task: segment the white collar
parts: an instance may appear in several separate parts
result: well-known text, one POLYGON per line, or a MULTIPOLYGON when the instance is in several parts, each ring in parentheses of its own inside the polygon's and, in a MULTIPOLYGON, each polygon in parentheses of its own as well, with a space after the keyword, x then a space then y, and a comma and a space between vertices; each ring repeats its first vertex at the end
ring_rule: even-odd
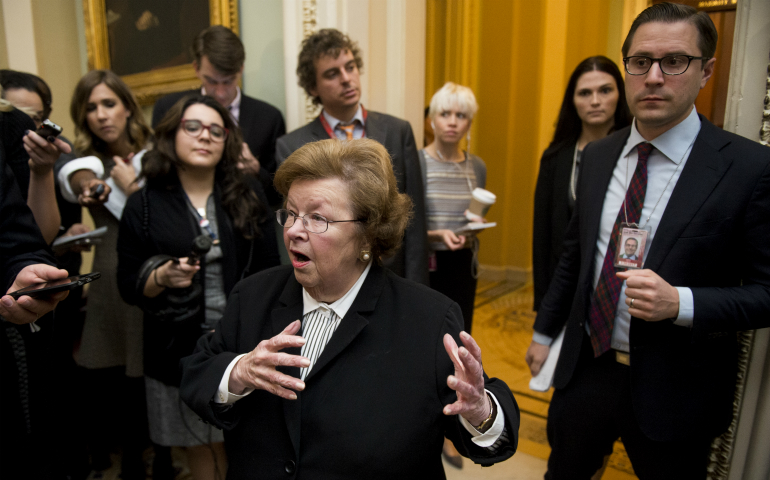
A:
MULTIPOLYGON (((326 120, 330 127, 333 132, 336 128, 336 126, 342 122, 342 121, 332 116, 324 109, 322 112, 322 114, 326 120)), ((361 126, 365 126, 365 123, 363 115, 363 110, 361 105, 359 101, 357 110, 354 116, 348 124, 353 124, 357 120, 359 121, 361 126)))
MULTIPOLYGON (((693 106, 690 114, 681 122, 649 142, 666 157, 677 165, 683 160, 685 155, 699 133, 701 126, 701 121, 697 114, 696 108, 693 106)), ((631 132, 627 142, 621 153, 621 158, 625 157, 640 143, 647 142, 638 131, 636 125, 636 119, 633 120, 631 132)))
MULTIPOLYGON (((241 90, 239 86, 236 86, 237 92, 236 96, 231 103, 231 104, 226 107, 224 107, 231 111, 234 110, 239 110, 242 98, 241 90)), ((205 96, 207 95, 206 89, 203 85, 201 88, 201 94, 205 96)))
POLYGON ((357 281, 341 298, 331 304, 320 302, 312 298, 303 286, 303 316, 312 311, 319 309, 328 313, 329 310, 334 311, 340 319, 344 318, 357 296, 371 268, 372 260, 367 265, 357 281))

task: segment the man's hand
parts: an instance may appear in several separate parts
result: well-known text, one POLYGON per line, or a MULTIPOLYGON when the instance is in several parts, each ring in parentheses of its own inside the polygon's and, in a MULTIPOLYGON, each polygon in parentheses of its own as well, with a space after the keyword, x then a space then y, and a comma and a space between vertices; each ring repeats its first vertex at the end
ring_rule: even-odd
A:
POLYGON ((460 332, 460 338, 464 346, 459 348, 451 335, 445 334, 443 342, 446 351, 455 366, 455 374, 447 377, 447 385, 457 393, 457 401, 444 407, 443 411, 444 415, 460 415, 468 421, 473 426, 479 425, 488 418, 491 410, 490 401, 485 391, 482 365, 481 360, 481 350, 473 338, 467 332, 460 332))
POLYGON ((625 302, 629 307, 629 313, 633 316, 648 321, 658 321, 677 318, 679 314, 679 294, 676 288, 672 286, 650 269, 632 270, 616 273, 619 278, 626 281, 626 298, 625 302))
MULTIPOLYGON (((0 298, 0 314, 7 320, 16 324, 25 324, 33 322, 43 315, 53 310, 59 301, 67 297, 69 291, 63 291, 45 297, 33 298, 25 295, 16 300, 8 294, 0 298)), ((20 271, 11 287, 6 293, 10 293, 37 283, 41 283, 65 278, 69 275, 66 270, 56 268, 46 264, 34 264, 26 267, 20 271)))
POLYGON ((530 369, 532 376, 536 376, 540 371, 550 352, 550 346, 539 344, 533 340, 530 345, 525 356, 525 360, 530 369))
POLYGON ((29 165, 31 172, 40 175, 44 175, 52 170, 56 161, 62 153, 71 153, 71 148, 67 143, 60 139, 52 137, 53 142, 40 136, 35 132, 31 131, 27 131, 23 138, 24 147, 30 157, 29 165))
POLYGON ((134 155, 132 152, 125 160, 118 156, 113 157, 115 164, 111 171, 110 175, 119 189, 123 191, 127 196, 138 190, 139 186, 134 181, 137 175, 131 161, 134 155))
POLYGON ((302 391, 305 387, 305 383, 299 379, 282 373, 275 369, 279 366, 309 367, 310 361, 305 357, 284 353, 280 351, 287 348, 300 347, 305 344, 305 339, 296 335, 301 326, 301 322, 297 320, 289 325, 279 334, 267 340, 260 342, 257 347, 239 360, 231 371, 228 387, 229 391, 236 394, 241 394, 247 389, 258 389, 265 390, 279 397, 295 401, 297 394, 291 390, 302 391))
POLYGON ((250 174, 255 176, 259 174, 260 168, 260 163, 257 159, 252 153, 247 143, 243 141, 242 148, 241 157, 239 160, 237 165, 241 172, 245 174, 250 174))

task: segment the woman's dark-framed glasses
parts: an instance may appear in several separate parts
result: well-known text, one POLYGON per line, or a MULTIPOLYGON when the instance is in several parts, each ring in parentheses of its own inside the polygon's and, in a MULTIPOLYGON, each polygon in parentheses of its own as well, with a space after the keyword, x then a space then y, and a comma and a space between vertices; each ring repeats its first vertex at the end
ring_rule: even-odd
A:
POLYGON ((205 125, 198 120, 182 120, 181 123, 182 130, 188 135, 195 138, 199 137, 204 129, 209 130, 209 135, 211 140, 218 143, 223 142, 227 137, 229 130, 226 128, 216 124, 205 125))
POLYGON ((276 218, 278 223, 284 228, 289 228, 293 226, 297 218, 301 218, 304 226, 306 230, 312 233, 320 234, 326 232, 328 228, 328 224, 333 223, 360 222, 362 220, 339 220, 337 221, 329 220, 325 217, 316 213, 309 213, 303 216, 298 215, 286 209, 280 209, 276 211, 276 218))
POLYGON ((692 60, 707 60, 711 57, 700 57, 685 55, 670 55, 659 58, 654 58, 646 56, 632 56, 623 58, 623 60, 627 73, 631 75, 643 75, 647 73, 655 62, 658 62, 662 72, 667 75, 680 75, 686 72, 692 60))

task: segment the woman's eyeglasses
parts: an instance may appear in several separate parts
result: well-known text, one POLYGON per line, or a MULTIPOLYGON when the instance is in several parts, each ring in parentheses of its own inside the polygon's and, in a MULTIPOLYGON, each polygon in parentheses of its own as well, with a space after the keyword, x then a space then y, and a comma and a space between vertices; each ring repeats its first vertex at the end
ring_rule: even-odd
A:
POLYGON ((280 209, 276 211, 276 217, 278 224, 285 228, 289 228, 293 226, 297 218, 301 218, 304 226, 306 230, 312 233, 320 234, 326 232, 328 228, 328 224, 333 223, 358 222, 362 220, 349 220, 337 221, 329 220, 325 217, 319 214, 313 213, 307 214, 303 216, 298 215, 286 209, 280 209))
POLYGON ((199 137, 204 129, 209 130, 209 136, 212 141, 217 143, 222 142, 226 139, 229 132, 227 128, 215 124, 205 125, 198 120, 181 120, 181 129, 188 135, 195 138, 199 137))

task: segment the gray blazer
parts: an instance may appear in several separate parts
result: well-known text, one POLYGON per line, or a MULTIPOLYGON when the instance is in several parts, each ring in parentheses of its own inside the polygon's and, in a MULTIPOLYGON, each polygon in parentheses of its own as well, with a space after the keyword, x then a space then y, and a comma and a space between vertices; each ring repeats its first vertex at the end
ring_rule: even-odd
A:
MULTIPOLYGON (((383 264, 402 277, 427 285, 428 281, 428 248, 424 201, 424 192, 419 159, 411 127, 408 122, 383 113, 368 111, 365 130, 367 138, 373 139, 381 143, 390 154, 399 192, 409 194, 414 206, 414 215, 405 232, 403 246, 394 256, 387 259, 383 264)), ((293 152, 308 143, 329 138, 318 117, 310 123, 278 139, 276 146, 276 164, 279 165, 293 152)))

